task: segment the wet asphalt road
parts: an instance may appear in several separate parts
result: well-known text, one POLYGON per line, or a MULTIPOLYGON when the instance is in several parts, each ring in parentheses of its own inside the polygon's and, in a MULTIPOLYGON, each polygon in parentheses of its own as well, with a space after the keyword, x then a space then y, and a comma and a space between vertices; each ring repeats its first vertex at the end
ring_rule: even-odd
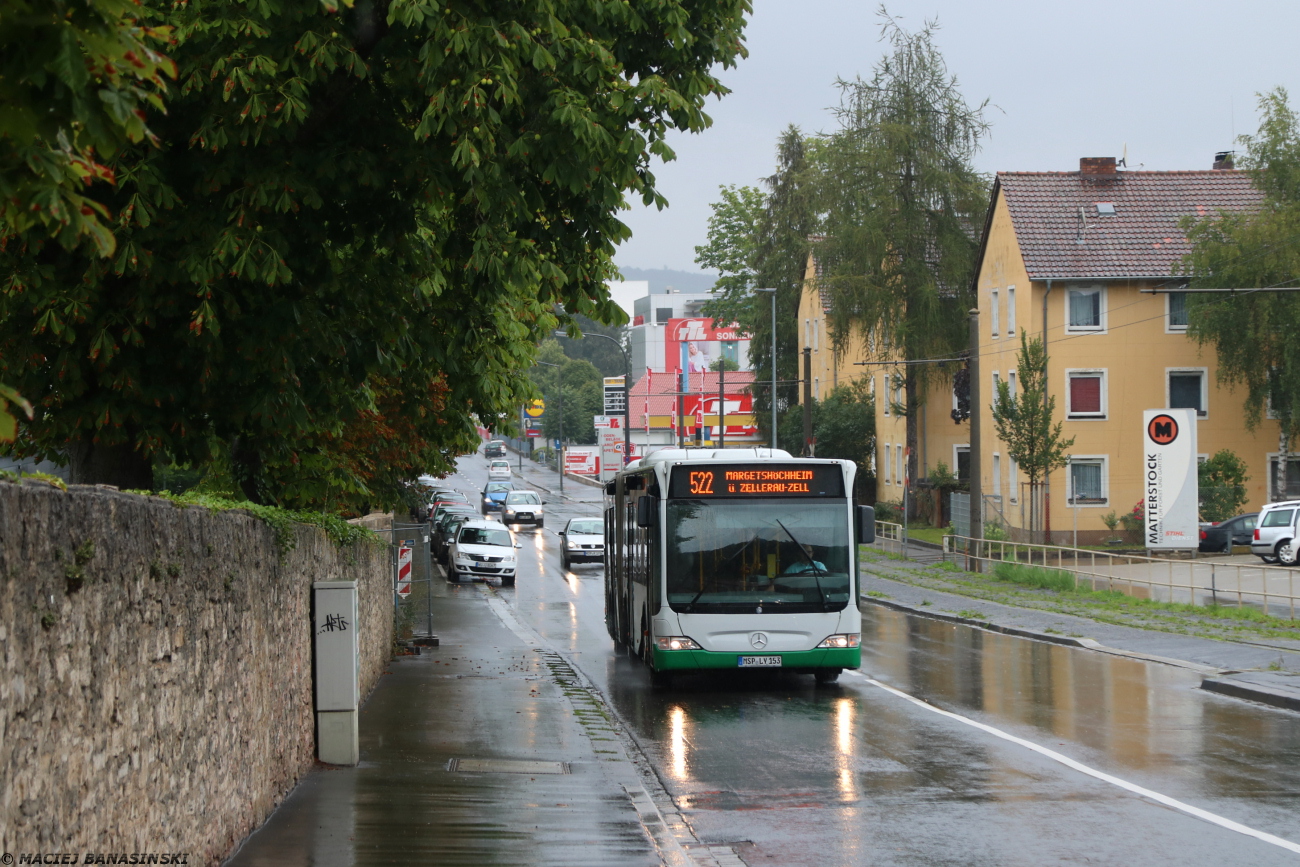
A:
MULTIPOLYGON (((600 514, 599 490, 566 482, 566 499, 551 493, 545 530, 522 529, 518 586, 497 591, 515 613, 602 689, 651 762, 673 802, 704 843, 729 846, 750 865, 910 864, 1025 865, 1300 864, 1300 716, 1198 691, 1199 676, 1191 671, 1010 637, 864 605, 864 663, 861 675, 845 675, 837 688, 814 688, 811 677, 763 673, 683 677, 671 693, 653 690, 641 665, 616 654, 603 626, 603 569, 595 564, 560 570, 557 531, 570 516, 600 514)), ((471 456, 451 482, 471 495, 487 481, 485 459, 471 456)))

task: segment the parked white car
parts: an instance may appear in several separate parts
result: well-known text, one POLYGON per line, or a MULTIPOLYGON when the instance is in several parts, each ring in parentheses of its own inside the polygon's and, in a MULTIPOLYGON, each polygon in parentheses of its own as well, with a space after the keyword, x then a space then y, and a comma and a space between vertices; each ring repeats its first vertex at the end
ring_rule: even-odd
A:
POLYGON ((488 476, 488 481, 510 481, 512 477, 512 472, 509 461, 504 459, 494 459, 489 463, 488 476))
POLYGON ((577 517, 571 519, 559 533, 562 538, 561 551, 561 563, 563 568, 568 570, 574 562, 604 562, 604 523, 601 517, 577 517))
POLYGON ((1296 530, 1297 522, 1300 518, 1300 499, 1266 504, 1259 512, 1251 542, 1251 552, 1267 563, 1276 563, 1280 561, 1285 565, 1297 565, 1297 546, 1291 543, 1299 537, 1296 530))
POLYGON ((504 586, 514 586, 516 577, 517 559, 516 551, 521 545, 515 542, 510 530, 496 520, 468 520, 461 524, 454 541, 450 544, 447 560, 449 581, 458 582, 464 577, 471 579, 498 577, 504 586))

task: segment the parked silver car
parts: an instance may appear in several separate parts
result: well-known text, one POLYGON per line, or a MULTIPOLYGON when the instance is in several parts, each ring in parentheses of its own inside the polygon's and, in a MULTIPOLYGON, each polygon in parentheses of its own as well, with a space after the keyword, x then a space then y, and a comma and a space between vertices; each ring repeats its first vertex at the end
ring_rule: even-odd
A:
POLYGON ((1251 552, 1267 563, 1281 562, 1285 565, 1295 565, 1300 548, 1292 542, 1300 537, 1296 530, 1297 520, 1300 516, 1300 499, 1267 504, 1260 510, 1251 541, 1251 552))

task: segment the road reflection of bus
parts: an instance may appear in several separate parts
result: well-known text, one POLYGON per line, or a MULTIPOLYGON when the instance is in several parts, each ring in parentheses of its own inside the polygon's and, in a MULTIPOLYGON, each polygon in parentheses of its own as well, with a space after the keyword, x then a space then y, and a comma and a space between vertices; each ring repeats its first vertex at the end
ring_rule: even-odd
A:
MULTIPOLYGON (((767 449, 664 449, 633 463, 606 486, 606 624, 612 638, 647 664, 657 685, 670 685, 674 673, 712 669, 776 669, 814 674, 819 683, 832 683, 844 668, 859 668, 861 627, 857 593, 854 514, 847 492, 852 491, 855 468, 849 461, 792 458, 787 452, 767 449)), ((869 534, 871 509, 859 509, 858 526, 869 534)))

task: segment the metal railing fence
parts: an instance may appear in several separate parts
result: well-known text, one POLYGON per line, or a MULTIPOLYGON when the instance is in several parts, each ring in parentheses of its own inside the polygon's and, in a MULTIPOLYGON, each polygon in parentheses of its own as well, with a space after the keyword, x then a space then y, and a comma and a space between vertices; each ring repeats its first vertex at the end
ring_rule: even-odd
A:
POLYGON ((903 553, 904 539, 903 524, 876 520, 875 524, 876 544, 886 551, 892 553, 903 553))
POLYGON ((995 564, 1005 563, 1059 570, 1072 574, 1076 581, 1087 581, 1090 589, 1116 591, 1140 598, 1148 598, 1159 601, 1256 607, 1267 613, 1291 619, 1296 617, 1296 570, 1280 566, 1226 563, 1194 559, 1177 559, 1113 553, 1066 547, 945 535, 943 539, 944 559, 995 564))

